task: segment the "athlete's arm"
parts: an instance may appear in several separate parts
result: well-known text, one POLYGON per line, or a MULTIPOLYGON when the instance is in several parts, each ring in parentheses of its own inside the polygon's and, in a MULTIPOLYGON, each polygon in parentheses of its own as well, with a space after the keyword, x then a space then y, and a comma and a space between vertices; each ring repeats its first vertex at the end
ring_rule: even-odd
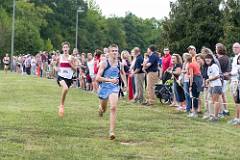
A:
POLYGON ((106 67, 105 63, 104 62, 100 62, 99 69, 96 77, 96 81, 101 82, 105 82, 118 83, 118 80, 114 79, 113 79, 102 77, 104 71, 106 67))
POLYGON ((71 67, 75 72, 77 69, 75 58, 71 57, 71 60, 70 58, 69 63, 71 67))
POLYGON ((56 57, 56 65, 54 69, 55 71, 59 71, 59 64, 60 58, 58 57, 60 56, 56 57))

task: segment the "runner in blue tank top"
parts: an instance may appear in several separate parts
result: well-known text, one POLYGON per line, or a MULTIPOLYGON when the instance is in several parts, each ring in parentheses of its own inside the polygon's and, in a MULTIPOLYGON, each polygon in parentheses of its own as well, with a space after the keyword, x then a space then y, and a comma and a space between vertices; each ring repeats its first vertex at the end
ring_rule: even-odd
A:
POLYGON ((116 111, 118 100, 118 94, 120 89, 119 82, 120 75, 125 85, 127 87, 126 76, 122 66, 121 65, 118 60, 118 54, 119 56, 118 50, 118 46, 116 45, 112 45, 109 47, 109 51, 107 60, 100 63, 100 65, 98 73, 96 77, 96 80, 100 83, 99 86, 98 94, 100 101, 99 110, 99 114, 102 118, 104 112, 106 111, 108 101, 109 99, 110 105, 110 138, 111 140, 115 139, 115 133, 114 133, 116 118, 116 111))

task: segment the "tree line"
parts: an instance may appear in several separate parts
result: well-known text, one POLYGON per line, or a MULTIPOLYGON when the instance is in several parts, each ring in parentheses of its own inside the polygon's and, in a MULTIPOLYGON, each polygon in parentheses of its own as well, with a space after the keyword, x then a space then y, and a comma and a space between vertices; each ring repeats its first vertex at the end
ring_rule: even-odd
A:
MULTIPOLYGON (((82 52, 90 52, 96 49, 105 47, 113 42, 119 45, 122 49, 126 49, 130 50, 136 46, 140 47, 144 52, 149 44, 156 44, 161 51, 165 47, 169 47, 174 53, 182 53, 186 51, 186 47, 193 43, 199 50, 203 46, 214 49, 216 43, 221 42, 226 45, 231 55, 231 44, 240 40, 240 0, 178 0, 170 3, 171 10, 168 17, 159 20, 154 18, 148 19, 143 19, 131 13, 126 13, 125 17, 118 17, 114 16, 108 18, 103 15, 99 6, 92 0, 85 1, 81 0, 16 0, 15 54, 21 54, 36 53, 41 50, 49 51, 59 49, 62 41, 69 41, 73 47, 75 47, 76 17, 77 10, 80 6, 84 11, 79 14, 78 39, 78 49, 82 52)), ((11 37, 12 11, 12 0, 0 0, 0 55, 10 51, 11 37)), ((161 6, 159 6, 159 12, 161 12, 161 6)))

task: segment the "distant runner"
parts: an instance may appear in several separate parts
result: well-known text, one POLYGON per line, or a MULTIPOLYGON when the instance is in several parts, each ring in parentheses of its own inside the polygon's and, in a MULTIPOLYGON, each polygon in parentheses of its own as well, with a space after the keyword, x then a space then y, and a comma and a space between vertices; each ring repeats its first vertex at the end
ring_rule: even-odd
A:
POLYGON ((7 53, 3 59, 4 69, 6 75, 9 68, 10 62, 10 58, 8 54, 7 53))
POLYGON ((73 57, 70 55, 69 54, 70 46, 69 42, 63 42, 62 44, 62 48, 63 54, 60 55, 57 61, 58 65, 58 76, 57 81, 60 87, 61 85, 62 89, 61 100, 60 102, 59 111, 58 113, 60 117, 63 117, 64 115, 64 104, 67 93, 70 86, 71 86, 73 81, 72 80, 74 70, 76 70, 76 66, 75 66, 73 57))

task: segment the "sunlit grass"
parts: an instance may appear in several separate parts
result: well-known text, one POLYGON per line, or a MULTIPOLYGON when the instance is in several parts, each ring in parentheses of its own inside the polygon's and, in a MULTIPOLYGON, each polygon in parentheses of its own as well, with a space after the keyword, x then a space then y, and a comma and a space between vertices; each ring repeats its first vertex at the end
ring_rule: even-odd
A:
MULTIPOLYGON (((118 109, 118 116, 116 133, 117 139, 113 141, 108 140, 109 116, 109 111, 102 119, 97 116, 97 111, 98 99, 96 95, 77 89, 71 89, 66 99, 65 117, 62 119, 58 118, 57 113, 60 95, 60 89, 54 80, 50 80, 11 74, 6 76, 0 71, 0 159, 30 159, 34 160, 39 159, 114 159, 180 159, 178 160, 193 159, 202 160, 209 159, 236 160, 240 158, 239 128, 233 127, 226 124, 227 120, 222 120, 218 123, 212 123, 205 121, 200 118, 195 120, 188 119, 184 113, 180 113, 171 108, 159 104, 151 108, 145 108, 140 105, 133 104, 123 98, 120 103, 118 109)), ((232 116, 234 112, 234 106, 230 105, 232 116)))

